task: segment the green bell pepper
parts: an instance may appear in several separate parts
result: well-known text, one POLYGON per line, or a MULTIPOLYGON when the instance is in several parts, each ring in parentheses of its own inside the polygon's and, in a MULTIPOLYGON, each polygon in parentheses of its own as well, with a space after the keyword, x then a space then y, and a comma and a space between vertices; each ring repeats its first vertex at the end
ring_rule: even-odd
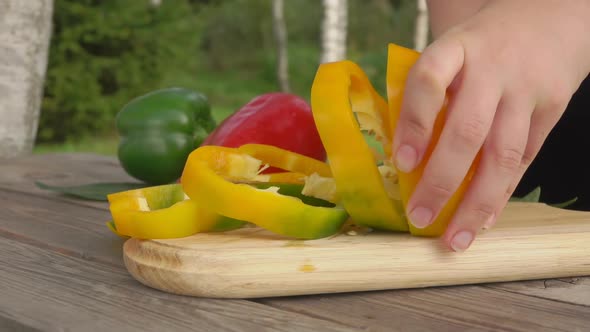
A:
POLYGON ((180 178, 186 161, 190 153, 199 146, 209 133, 217 126, 212 117, 209 104, 206 96, 198 92, 183 88, 168 88, 157 90, 136 98, 127 103, 118 113, 116 117, 116 127, 120 137, 118 149, 118 157, 122 166, 129 175, 151 185, 157 185, 170 183, 180 178))

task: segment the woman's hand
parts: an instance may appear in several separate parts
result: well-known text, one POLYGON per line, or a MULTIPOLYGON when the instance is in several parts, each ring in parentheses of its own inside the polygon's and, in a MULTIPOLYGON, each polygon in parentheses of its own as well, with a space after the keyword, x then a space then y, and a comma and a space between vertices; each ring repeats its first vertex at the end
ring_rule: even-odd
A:
POLYGON ((423 228, 431 223, 464 178, 478 151, 482 150, 482 159, 465 196, 443 237, 444 241, 455 251, 467 250, 479 229, 494 224, 524 173, 535 157, 547 136, 562 115, 571 97, 590 70, 590 39, 587 34, 590 30, 590 0, 544 0, 532 1, 492 0, 487 2, 475 14, 446 31, 425 50, 409 75, 401 113, 395 134, 393 151, 396 165, 403 173, 412 170, 421 160, 430 140, 434 122, 448 92, 450 97, 446 124, 422 177, 407 205, 408 217, 414 226, 423 228))

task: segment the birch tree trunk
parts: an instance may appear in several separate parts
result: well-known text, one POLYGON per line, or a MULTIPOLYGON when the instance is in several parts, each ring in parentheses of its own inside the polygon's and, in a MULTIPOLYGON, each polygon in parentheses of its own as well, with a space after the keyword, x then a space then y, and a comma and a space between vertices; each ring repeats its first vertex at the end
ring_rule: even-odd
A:
POLYGON ((283 92, 290 92, 288 69, 288 63, 287 32, 284 17, 284 0, 273 0, 272 6, 273 14, 273 26, 275 41, 277 52, 277 77, 280 88, 283 92))
POLYGON ((323 0, 324 14, 322 25, 322 49, 320 62, 330 62, 342 60, 346 58, 347 44, 348 9, 347 0, 323 0))
POLYGON ((414 46, 415 50, 422 52, 428 43, 428 33, 429 29, 428 18, 428 12, 426 0, 417 0, 417 5, 418 11, 416 19, 414 46))
POLYGON ((10 157, 30 153, 33 147, 36 136, 47 62, 53 10, 53 0, 0 0, 0 157, 10 157))

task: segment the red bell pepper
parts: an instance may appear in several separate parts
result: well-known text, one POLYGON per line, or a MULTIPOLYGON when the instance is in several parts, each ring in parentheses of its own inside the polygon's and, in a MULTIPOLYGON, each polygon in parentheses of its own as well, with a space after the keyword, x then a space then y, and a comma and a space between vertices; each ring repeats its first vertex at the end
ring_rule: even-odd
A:
POLYGON ((235 148, 250 143, 272 145, 286 150, 304 155, 322 161, 326 161, 326 153, 316 127, 310 106, 306 101, 297 95, 277 92, 264 94, 256 97, 222 122, 217 127, 205 140, 202 145, 215 145, 235 148))

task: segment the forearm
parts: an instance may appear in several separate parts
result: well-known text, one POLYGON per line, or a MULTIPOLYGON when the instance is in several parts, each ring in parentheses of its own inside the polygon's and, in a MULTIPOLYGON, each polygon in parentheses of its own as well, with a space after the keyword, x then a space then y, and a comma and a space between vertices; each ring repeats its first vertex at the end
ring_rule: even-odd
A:
POLYGON ((447 30, 455 25, 464 21, 481 9, 488 0, 427 0, 431 29, 434 37, 437 38, 447 30))

